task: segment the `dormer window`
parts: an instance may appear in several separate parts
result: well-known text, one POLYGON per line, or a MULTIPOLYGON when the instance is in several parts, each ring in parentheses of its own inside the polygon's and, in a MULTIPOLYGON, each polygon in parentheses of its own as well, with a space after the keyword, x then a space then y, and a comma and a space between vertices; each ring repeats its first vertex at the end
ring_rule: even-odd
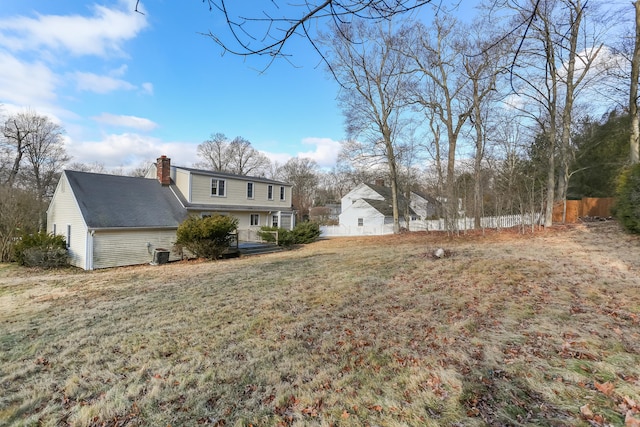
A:
POLYGON ((211 196, 223 197, 226 196, 225 190, 226 184, 225 180, 212 178, 211 181, 211 196))

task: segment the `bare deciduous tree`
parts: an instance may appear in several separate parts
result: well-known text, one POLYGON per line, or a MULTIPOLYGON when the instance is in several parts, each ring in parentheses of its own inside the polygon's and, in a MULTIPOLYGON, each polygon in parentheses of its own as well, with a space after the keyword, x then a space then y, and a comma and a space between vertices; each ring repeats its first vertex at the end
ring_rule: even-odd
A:
POLYGON ((406 41, 408 27, 402 27, 394 31, 393 22, 371 24, 363 20, 357 20, 348 25, 337 26, 324 42, 331 49, 327 57, 334 73, 343 86, 339 99, 345 116, 346 129, 352 145, 351 155, 355 157, 362 155, 378 160, 383 160, 387 168, 389 180, 391 186, 394 232, 400 232, 398 201, 398 161, 397 156, 403 130, 406 124, 403 114, 409 106, 406 95, 411 80, 407 72, 407 57, 400 53, 399 47, 406 41))
POLYGON ((4 181, 7 188, 21 188, 33 192, 40 205, 38 211, 40 215, 40 227, 44 226, 45 204, 52 195, 63 166, 69 159, 64 147, 62 136, 64 130, 48 118, 31 111, 25 111, 11 116, 4 122, 2 143, 5 149, 6 158, 13 158, 11 167, 6 170, 4 181))
POLYGON ((455 189, 456 148, 461 130, 473 111, 472 100, 465 95, 470 92, 470 78, 465 72, 465 55, 469 49, 467 41, 461 31, 462 24, 450 17, 436 17, 431 29, 422 24, 417 24, 412 33, 416 36, 415 41, 407 45, 410 49, 406 51, 413 64, 413 71, 424 84, 412 92, 414 102, 423 108, 433 130, 438 132, 436 139, 436 157, 438 164, 443 158, 440 129, 446 138, 446 172, 444 176, 445 202, 445 211, 450 227, 455 228, 458 205, 455 189))
POLYGON ((633 4, 635 13, 635 31, 634 46, 631 61, 630 91, 629 96, 629 111, 631 119, 630 128, 630 162, 633 164, 640 162, 640 128, 638 112, 638 81, 640 77, 640 1, 636 0, 633 4))
POLYGON ((6 262, 11 260, 13 247, 16 239, 24 233, 29 233, 37 231, 40 215, 41 205, 33 192, 18 188, 11 188, 7 186, 0 186, 0 262, 6 262))
MULTIPOLYGON (((585 24, 587 11, 582 0, 566 0, 538 2, 534 0, 530 0, 529 3, 537 18, 533 23, 524 49, 520 52, 518 65, 513 74, 521 84, 517 92, 524 101, 520 110, 536 122, 541 130, 547 143, 546 154, 548 159, 546 193, 545 226, 552 226, 554 202, 558 199, 565 200, 569 174, 568 172, 571 159, 571 129, 574 104, 577 96, 587 82, 586 78, 602 46, 602 33, 595 25, 587 29, 585 24)), ((521 14, 526 15, 531 13, 523 9, 521 14)))
POLYGON ((314 203, 315 193, 319 184, 318 165, 315 161, 307 158, 300 158, 294 157, 286 162, 279 170, 279 178, 284 181, 292 185, 292 202, 297 214, 298 220, 303 220, 308 218, 309 212, 314 203))
POLYGON ((210 139, 198 145, 197 150, 198 156, 204 161, 197 164, 197 166, 217 171, 241 175, 265 176, 269 171, 271 166, 271 162, 265 155, 254 149, 249 141, 241 137, 237 137, 230 141, 223 133, 217 133, 212 135, 210 139))

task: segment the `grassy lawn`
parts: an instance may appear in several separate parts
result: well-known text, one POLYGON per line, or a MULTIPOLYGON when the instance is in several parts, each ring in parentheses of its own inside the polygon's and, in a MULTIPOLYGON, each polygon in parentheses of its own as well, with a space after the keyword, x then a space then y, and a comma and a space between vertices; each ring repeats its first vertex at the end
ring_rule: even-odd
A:
POLYGON ((84 272, 30 270, 0 264, 0 426, 171 426, 194 425, 233 426, 482 426, 525 425, 578 426, 640 426, 640 239, 622 234, 615 222, 559 228, 525 235, 507 232, 452 237, 428 234, 336 239, 318 242, 293 251, 217 262, 189 262, 84 272), (436 247, 446 248, 448 257, 436 260, 430 255, 436 247))

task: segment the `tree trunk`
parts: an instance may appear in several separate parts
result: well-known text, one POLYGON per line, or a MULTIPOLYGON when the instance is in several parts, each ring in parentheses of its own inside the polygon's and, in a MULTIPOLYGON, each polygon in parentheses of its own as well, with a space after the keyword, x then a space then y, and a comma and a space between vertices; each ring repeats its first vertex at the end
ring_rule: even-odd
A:
POLYGON ((634 51, 632 57, 629 108, 631 121, 630 128, 630 160, 631 164, 636 164, 640 162, 640 133, 638 111, 638 81, 640 77, 640 0, 638 0, 633 3, 635 10, 635 31, 636 29, 634 51))

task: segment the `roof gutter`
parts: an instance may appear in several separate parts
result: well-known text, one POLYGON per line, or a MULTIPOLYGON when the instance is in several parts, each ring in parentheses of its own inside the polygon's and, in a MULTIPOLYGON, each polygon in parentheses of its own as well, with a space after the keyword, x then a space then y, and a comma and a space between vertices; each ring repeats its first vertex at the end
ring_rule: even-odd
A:
POLYGON ((120 231, 143 230, 170 230, 179 228, 177 226, 146 226, 142 227, 88 227, 88 231, 92 232, 99 231, 120 231))

